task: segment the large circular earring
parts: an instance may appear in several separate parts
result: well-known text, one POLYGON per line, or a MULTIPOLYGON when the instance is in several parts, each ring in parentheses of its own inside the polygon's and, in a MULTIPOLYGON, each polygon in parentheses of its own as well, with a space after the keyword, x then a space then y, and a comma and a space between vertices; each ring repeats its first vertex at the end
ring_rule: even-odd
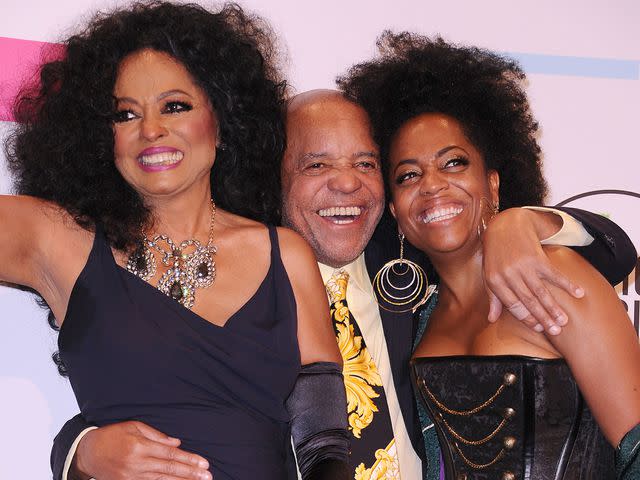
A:
POLYGON ((486 229, 489 222, 494 216, 498 214, 499 210, 499 201, 493 204, 487 197, 481 197, 479 204, 482 213, 483 207, 483 200, 487 205, 487 209, 489 213, 487 218, 485 218, 485 214, 481 213, 480 221, 477 227, 477 232, 478 238, 481 238, 486 229))
POLYGON ((410 311, 416 312, 417 308, 424 304, 435 289, 435 286, 429 286, 427 276, 423 269, 417 263, 404 258, 404 235, 401 231, 399 235, 400 245, 400 257, 386 263, 375 275, 373 284, 379 306, 384 310, 395 313, 402 313, 410 311))

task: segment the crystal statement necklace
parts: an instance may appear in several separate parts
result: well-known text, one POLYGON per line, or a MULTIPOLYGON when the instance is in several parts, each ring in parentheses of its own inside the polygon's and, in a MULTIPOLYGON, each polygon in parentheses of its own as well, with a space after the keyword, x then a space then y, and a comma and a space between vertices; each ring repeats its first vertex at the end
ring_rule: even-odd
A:
POLYGON ((153 249, 162 255, 162 264, 169 267, 158 282, 157 288, 166 295, 172 298, 188 309, 192 309, 195 299, 195 288, 207 288, 213 284, 216 276, 216 270, 213 256, 217 250, 213 244, 213 231, 216 209, 215 204, 212 199, 208 244, 203 245, 196 239, 183 240, 178 246, 166 235, 157 235, 149 240, 144 232, 142 241, 129 257, 126 266, 127 270, 146 281, 156 275, 156 262, 153 249))

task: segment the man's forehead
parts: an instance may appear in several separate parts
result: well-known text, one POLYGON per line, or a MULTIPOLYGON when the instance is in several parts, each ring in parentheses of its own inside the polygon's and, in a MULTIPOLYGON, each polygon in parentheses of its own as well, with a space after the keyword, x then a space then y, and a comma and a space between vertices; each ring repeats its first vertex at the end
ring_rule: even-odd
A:
POLYGON ((378 149, 370 134, 367 126, 360 123, 354 123, 336 119, 332 122, 312 122, 297 125, 292 133, 288 134, 287 141, 288 143, 285 156, 297 163, 320 159, 329 160, 345 159, 350 160, 356 160, 363 157, 378 158, 378 149))
POLYGON ((360 107, 342 98, 338 97, 314 102, 308 102, 289 111, 287 118, 287 136, 291 146, 302 143, 308 144, 313 143, 326 144, 336 141, 344 142, 347 135, 362 143, 367 143, 366 150, 377 149, 371 135, 370 124, 365 111, 360 107))
POLYGON ((314 101, 300 102, 293 102, 288 109, 287 119, 291 121, 291 126, 295 127, 297 124, 314 122, 319 123, 329 122, 336 119, 347 120, 356 124, 361 124, 368 127, 369 123, 367 114, 363 108, 340 96, 331 96, 333 97, 323 98, 314 101))

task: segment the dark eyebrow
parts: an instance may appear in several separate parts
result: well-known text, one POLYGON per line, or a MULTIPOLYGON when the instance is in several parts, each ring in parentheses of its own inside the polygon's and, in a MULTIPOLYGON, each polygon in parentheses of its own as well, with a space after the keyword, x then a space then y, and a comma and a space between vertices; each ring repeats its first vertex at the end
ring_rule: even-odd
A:
POLYGON ((156 99, 161 100, 167 97, 177 94, 181 94, 186 96, 191 97, 191 95, 184 91, 179 89, 174 89, 161 93, 156 99))
MULTIPOLYGON (((457 145, 450 145, 437 151, 434 157, 435 159, 439 158, 451 150, 456 149, 456 148, 461 150, 468 154, 465 149, 457 145)), ((410 159, 406 159, 399 161, 394 170, 403 165, 408 164, 417 164, 419 160, 412 158, 408 158, 410 159)))
MULTIPOLYGON (((186 96, 191 97, 191 95, 184 91, 179 89, 173 89, 168 91, 164 92, 157 96, 157 101, 162 100, 167 97, 177 94, 181 94, 186 96)), ((138 101, 130 97, 115 97, 116 102, 126 102, 138 105, 139 103, 138 101)))

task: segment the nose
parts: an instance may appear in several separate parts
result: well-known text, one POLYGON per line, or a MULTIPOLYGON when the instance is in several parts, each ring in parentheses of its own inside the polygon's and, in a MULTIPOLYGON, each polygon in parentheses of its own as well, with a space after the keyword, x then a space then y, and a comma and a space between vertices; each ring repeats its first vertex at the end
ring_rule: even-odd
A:
POLYGON ((336 168, 333 172, 327 183, 327 187, 331 190, 343 193, 351 193, 356 191, 363 185, 355 169, 350 167, 345 168, 336 168))
POLYGON ((434 195, 448 187, 448 181, 446 175, 437 168, 433 168, 426 170, 422 177, 420 187, 420 193, 423 195, 434 195))
POLYGON ((149 141, 154 141, 166 135, 167 134, 167 130, 165 126, 161 115, 148 114, 143 116, 141 123, 141 136, 145 139, 149 141))

